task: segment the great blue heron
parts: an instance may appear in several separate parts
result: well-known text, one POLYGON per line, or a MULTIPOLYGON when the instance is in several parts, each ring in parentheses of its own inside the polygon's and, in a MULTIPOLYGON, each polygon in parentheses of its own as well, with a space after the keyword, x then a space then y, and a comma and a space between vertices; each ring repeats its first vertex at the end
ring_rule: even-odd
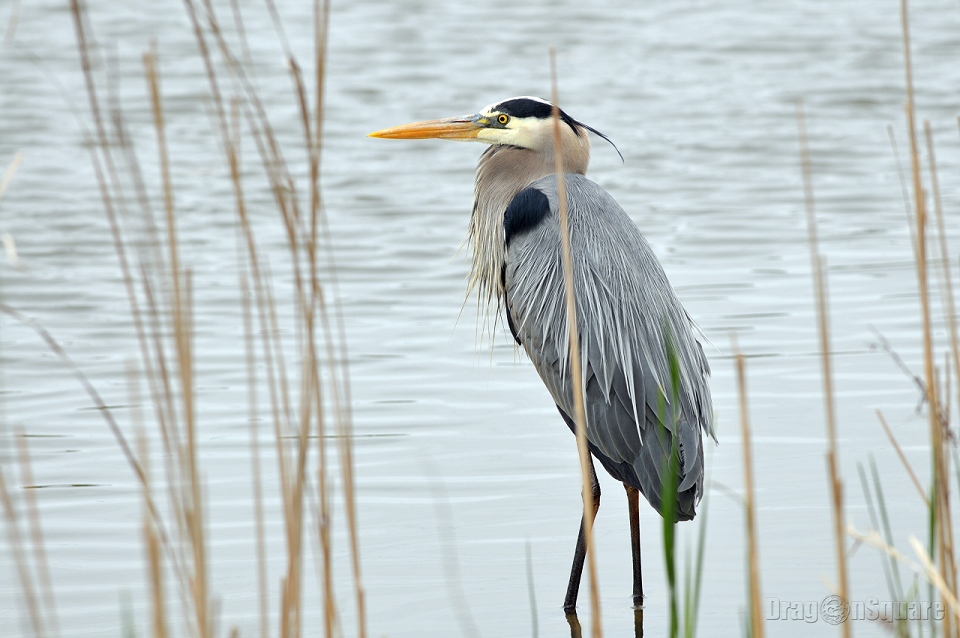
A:
MULTIPOLYGON (((628 497, 634 573, 634 604, 639 607, 643 600, 639 532, 638 491, 663 516, 666 498, 676 520, 692 520, 703 489, 704 466, 701 430, 712 434, 712 404, 708 385, 709 367, 689 319, 648 243, 630 218, 607 192, 586 177, 590 146, 588 131, 604 136, 561 111, 560 139, 568 213, 589 450, 611 475, 624 484, 628 497), (664 494, 664 485, 674 486, 675 495, 664 494)), ((378 138, 471 140, 490 144, 478 161, 469 235, 472 247, 471 288, 477 288, 481 299, 504 310, 509 330, 531 359, 569 428, 575 430, 561 247, 552 104, 536 97, 515 97, 490 105, 476 114, 407 124, 369 134, 378 138)), ((564 604, 567 613, 575 610, 585 555, 584 527, 593 521, 582 521, 564 604)), ((589 463, 595 515, 599 506, 600 488, 591 459, 589 463)))

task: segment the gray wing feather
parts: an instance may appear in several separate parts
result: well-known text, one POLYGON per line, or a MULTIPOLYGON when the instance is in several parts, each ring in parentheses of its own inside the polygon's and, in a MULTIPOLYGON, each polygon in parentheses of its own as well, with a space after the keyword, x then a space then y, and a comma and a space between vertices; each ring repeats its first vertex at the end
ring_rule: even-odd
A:
MULTIPOLYGON (((654 253, 632 220, 602 188, 579 174, 565 175, 587 418, 587 436, 593 453, 612 475, 640 490, 658 512, 662 507, 664 475, 674 439, 680 450, 679 472, 676 478, 678 520, 693 518, 703 485, 702 430, 712 435, 713 412, 708 385, 709 367, 689 320, 654 253), (669 350, 673 350, 679 384, 673 388, 669 350)), ((552 175, 531 184, 549 198, 551 213, 538 225, 512 239, 505 256, 504 277, 506 302, 516 333, 568 424, 575 411, 569 372, 569 345, 562 268, 556 178, 552 175)))

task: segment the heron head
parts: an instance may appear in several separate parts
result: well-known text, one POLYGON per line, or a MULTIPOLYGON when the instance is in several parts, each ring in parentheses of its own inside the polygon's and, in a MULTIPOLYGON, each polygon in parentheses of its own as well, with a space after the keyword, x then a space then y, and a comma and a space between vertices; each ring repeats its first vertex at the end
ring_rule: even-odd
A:
MULTIPOLYGON (((382 130, 369 134, 370 137, 393 139, 448 139, 466 141, 477 141, 493 145, 503 145, 523 148, 552 155, 554 147, 553 107, 550 102, 536 97, 522 96, 511 98, 489 105, 476 114, 411 123, 382 130)), ((571 146, 582 152, 589 152, 589 140, 586 132, 590 131, 609 141, 607 137, 590 127, 575 120, 563 111, 559 110, 561 137, 565 155, 571 146)))

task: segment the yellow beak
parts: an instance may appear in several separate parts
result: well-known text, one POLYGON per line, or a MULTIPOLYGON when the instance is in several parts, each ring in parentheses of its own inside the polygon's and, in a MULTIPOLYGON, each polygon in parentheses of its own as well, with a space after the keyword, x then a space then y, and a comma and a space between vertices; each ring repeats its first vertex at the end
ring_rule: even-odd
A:
POLYGON ((459 140, 475 139, 488 122, 485 118, 475 115, 470 115, 411 123, 381 130, 369 134, 368 137, 392 139, 450 139, 459 140))

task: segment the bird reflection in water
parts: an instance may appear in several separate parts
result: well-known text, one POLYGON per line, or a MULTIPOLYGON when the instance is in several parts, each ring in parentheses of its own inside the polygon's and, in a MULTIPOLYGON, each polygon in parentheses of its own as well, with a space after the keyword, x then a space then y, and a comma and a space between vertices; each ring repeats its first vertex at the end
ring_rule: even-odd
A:
MULTIPOLYGON (((575 613, 566 613, 566 619, 569 625, 571 638, 582 638, 582 629, 577 614, 575 613)), ((643 608, 634 608, 634 634, 635 638, 642 638, 643 634, 643 608)))

